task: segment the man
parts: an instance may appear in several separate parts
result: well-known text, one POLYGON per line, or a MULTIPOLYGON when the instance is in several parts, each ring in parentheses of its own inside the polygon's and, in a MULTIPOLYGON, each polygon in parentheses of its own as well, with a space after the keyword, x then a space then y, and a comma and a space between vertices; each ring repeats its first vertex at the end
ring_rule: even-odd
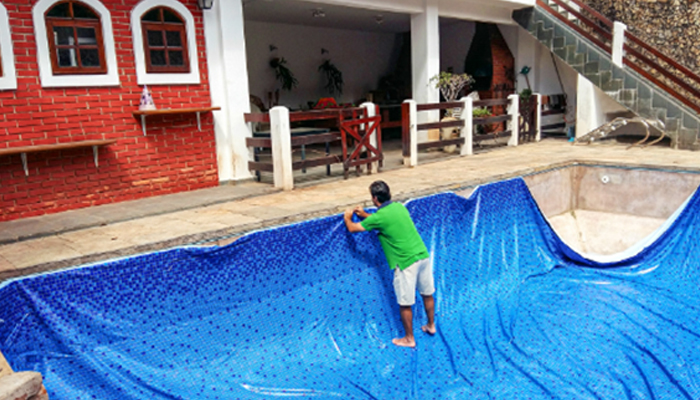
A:
POLYGON ((422 328, 424 332, 433 335, 437 332, 434 320, 434 287, 432 267, 427 249, 418 232, 404 204, 392 202, 389 186, 384 181, 376 181, 370 185, 370 191, 373 203, 378 207, 377 212, 373 214, 367 214, 361 207, 345 210, 344 219, 347 228, 351 233, 378 230, 378 236, 390 268, 394 270, 394 278, 393 283, 396 296, 400 309, 400 316, 405 332, 405 336, 401 338, 396 338, 392 340, 395 345, 405 347, 415 347, 416 343, 414 338, 412 322, 413 318, 412 307, 415 302, 415 292, 417 287, 423 299, 428 321, 422 328), (351 221, 354 213, 363 220, 358 223, 351 221))

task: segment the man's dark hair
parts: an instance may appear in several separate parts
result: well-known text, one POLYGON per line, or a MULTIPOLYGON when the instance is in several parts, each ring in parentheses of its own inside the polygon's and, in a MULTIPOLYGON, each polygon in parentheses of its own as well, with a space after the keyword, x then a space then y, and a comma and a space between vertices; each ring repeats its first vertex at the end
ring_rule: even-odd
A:
POLYGON ((383 181, 379 180, 374 182, 370 186, 370 192, 373 197, 376 197, 379 203, 383 204, 391 199, 391 195, 389 186, 383 181))

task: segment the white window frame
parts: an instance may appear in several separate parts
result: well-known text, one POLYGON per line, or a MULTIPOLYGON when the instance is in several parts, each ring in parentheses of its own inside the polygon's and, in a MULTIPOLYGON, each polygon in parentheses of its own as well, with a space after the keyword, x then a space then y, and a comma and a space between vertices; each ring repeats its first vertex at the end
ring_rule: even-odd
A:
POLYGON ((77 0, 87 5, 100 15, 105 59, 107 70, 107 74, 86 74, 54 75, 51 62, 51 56, 46 29, 45 12, 61 0, 40 0, 33 6, 33 21, 37 46, 37 55, 42 87, 80 87, 103 86, 116 86, 120 84, 113 31, 110 12, 99 0, 77 0))
POLYGON ((0 78, 0 90, 9 89, 17 89, 17 82, 14 56, 9 19, 6 9, 0 1, 0 54, 3 74, 0 78))
POLYGON ((143 0, 132 10, 131 17, 131 26, 133 41, 136 68, 137 82, 140 85, 200 84, 200 77, 195 25, 194 18, 190 12, 183 4, 176 0, 143 0), (148 73, 146 67, 146 61, 141 22, 141 18, 146 12, 155 7, 165 7, 170 8, 177 12, 184 20, 187 39, 188 52, 190 67, 190 72, 186 73, 148 73))

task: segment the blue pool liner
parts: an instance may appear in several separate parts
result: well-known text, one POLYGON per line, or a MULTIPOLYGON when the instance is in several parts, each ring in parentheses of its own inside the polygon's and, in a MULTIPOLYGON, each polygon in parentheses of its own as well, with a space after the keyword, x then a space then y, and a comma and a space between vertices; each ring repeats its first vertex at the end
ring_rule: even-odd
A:
POLYGON ((0 349, 14 369, 42 372, 50 399, 255 399, 284 397, 329 399, 700 399, 700 314, 698 241, 700 196, 696 192, 663 232, 629 257, 607 262, 592 261, 572 250, 557 237, 541 213, 522 178, 481 186, 467 199, 448 193, 414 200, 406 204, 432 256, 436 282, 437 335, 431 337, 419 330, 425 319, 420 298, 415 308, 416 349, 393 347, 391 339, 403 334, 392 286, 392 277, 374 232, 348 234, 340 215, 249 234, 224 247, 175 249, 10 281, 0 287, 0 349))

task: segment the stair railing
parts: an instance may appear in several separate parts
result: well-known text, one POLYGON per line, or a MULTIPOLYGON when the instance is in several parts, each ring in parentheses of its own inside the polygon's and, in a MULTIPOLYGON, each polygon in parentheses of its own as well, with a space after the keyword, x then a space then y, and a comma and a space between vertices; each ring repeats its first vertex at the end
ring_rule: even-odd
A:
MULTIPOLYGON (((625 52, 623 62, 633 70, 696 112, 700 114, 700 76, 626 30, 625 35, 625 42, 623 48, 625 52)), ((606 52, 611 55, 611 47, 613 22, 580 0, 550 0, 577 18, 584 26, 578 25, 556 11, 542 0, 537 0, 537 5, 558 19, 606 52), (571 2, 580 9, 580 11, 571 6, 571 2)))
MULTIPOLYGON (((564 1, 560 0, 550 0, 554 3, 563 8, 569 13, 577 18, 577 20, 585 24, 586 28, 575 23, 556 11, 542 0, 537 0, 537 5, 542 8, 593 43, 610 54, 612 50, 611 44, 612 40, 612 33, 602 27, 606 26, 612 30, 612 22, 606 19, 600 21, 602 25, 585 16, 580 12, 564 1)), ((583 10, 597 18, 604 17, 588 6, 578 1, 568 0, 575 4, 583 10)))

